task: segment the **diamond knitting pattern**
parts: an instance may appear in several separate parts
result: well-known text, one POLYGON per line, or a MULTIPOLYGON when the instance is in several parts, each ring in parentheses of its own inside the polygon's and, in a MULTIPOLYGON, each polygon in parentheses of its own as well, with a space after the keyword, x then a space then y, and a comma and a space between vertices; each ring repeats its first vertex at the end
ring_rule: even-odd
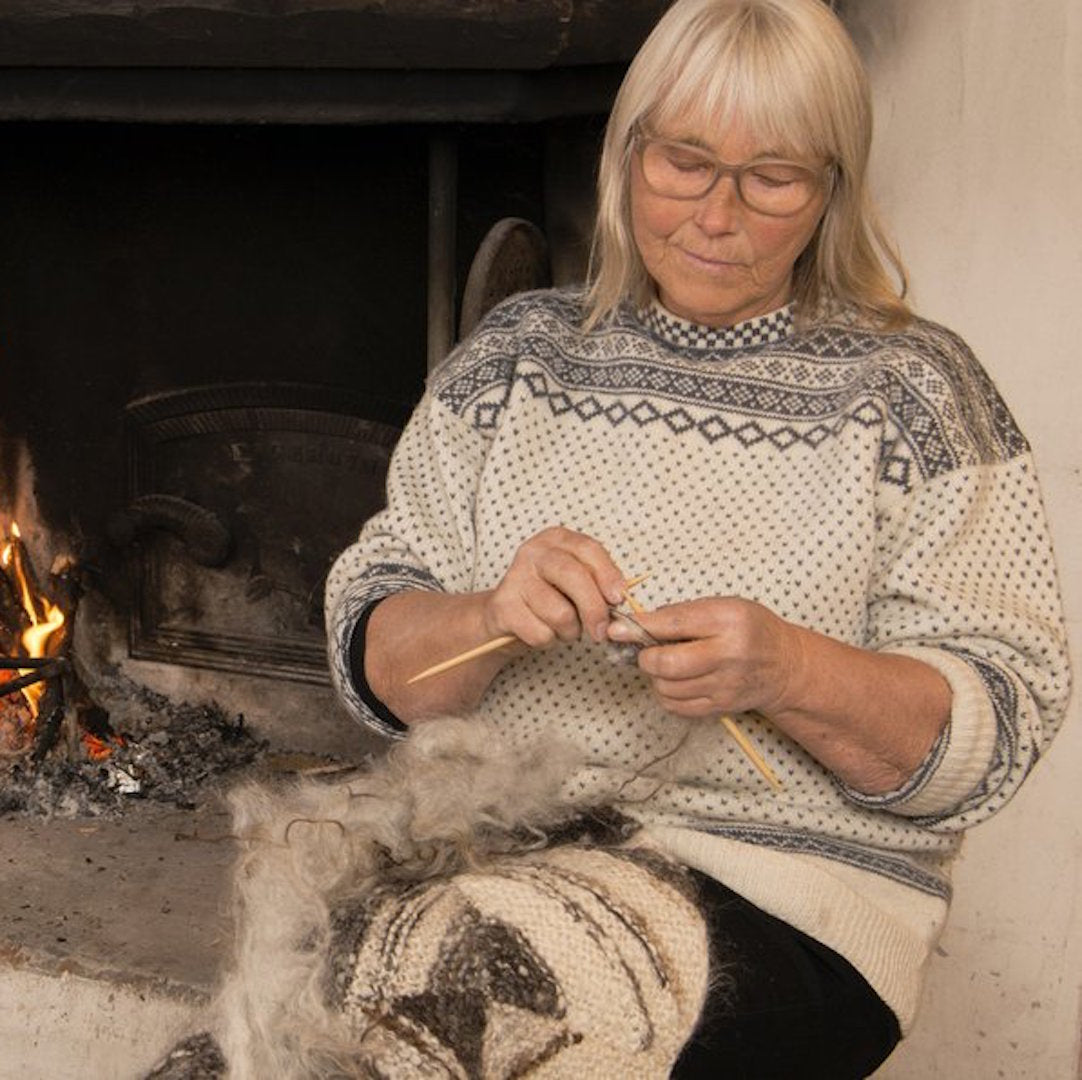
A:
POLYGON ((966 464, 1009 459, 1026 450, 1026 444, 1005 407, 964 345, 942 328, 919 322, 908 335, 881 334, 840 323, 797 333, 789 307, 728 328, 697 327, 654 305, 635 320, 627 313, 606 332, 586 337, 574 331, 582 312, 562 294, 549 303, 556 325, 533 314, 520 322, 510 317, 523 305, 536 304, 536 298, 514 299, 501 306, 499 316, 485 322, 458 364, 453 356, 441 373, 436 393, 457 415, 469 415, 478 431, 493 431, 517 384, 559 416, 571 414, 584 423, 604 422, 616 427, 631 418, 640 428, 661 421, 677 436, 702 438, 711 443, 731 437, 747 448, 765 441, 782 453, 801 445, 817 447, 830 437, 842 437, 849 423, 895 429, 896 450, 882 461, 881 480, 907 488, 919 477, 926 481, 966 464), (661 337, 672 350, 671 362, 659 362, 655 339, 661 337), (983 397, 974 386, 990 389, 983 397))

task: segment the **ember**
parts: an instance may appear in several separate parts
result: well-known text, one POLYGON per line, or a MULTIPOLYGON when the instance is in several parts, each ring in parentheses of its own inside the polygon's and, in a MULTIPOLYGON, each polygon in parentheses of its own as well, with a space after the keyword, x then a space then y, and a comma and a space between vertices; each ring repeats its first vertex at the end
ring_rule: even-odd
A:
POLYGON ((267 745, 249 730, 242 715, 230 716, 215 705, 178 703, 119 677, 111 690, 124 704, 123 735, 109 728, 107 735, 96 735, 86 730, 103 719, 80 718, 83 752, 75 761, 56 754, 38 763, 25 758, 12 763, 8 777, 0 786, 0 813, 15 812, 58 817, 91 817, 120 815, 135 799, 190 809, 207 800, 219 779, 259 759, 267 745))

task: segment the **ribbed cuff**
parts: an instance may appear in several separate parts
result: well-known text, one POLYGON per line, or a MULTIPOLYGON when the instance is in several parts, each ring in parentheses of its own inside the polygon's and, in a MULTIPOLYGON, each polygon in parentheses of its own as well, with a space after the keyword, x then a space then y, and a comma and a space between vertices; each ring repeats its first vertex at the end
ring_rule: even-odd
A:
POLYGON ((897 791, 873 796, 843 786, 847 798, 860 805, 909 817, 934 817, 954 811, 978 786, 987 774, 995 752, 997 723, 993 705, 977 672, 957 653, 929 647, 904 647, 884 651, 918 660, 936 669, 947 680, 952 692, 951 716, 946 727, 912 777, 897 791))
POLYGON ((407 726, 375 695, 367 681, 364 662, 367 626, 372 613, 385 597, 383 597, 366 606, 362 611, 350 635, 348 650, 349 674, 354 688, 361 701, 378 721, 387 729, 387 733, 400 736, 407 732, 407 726))

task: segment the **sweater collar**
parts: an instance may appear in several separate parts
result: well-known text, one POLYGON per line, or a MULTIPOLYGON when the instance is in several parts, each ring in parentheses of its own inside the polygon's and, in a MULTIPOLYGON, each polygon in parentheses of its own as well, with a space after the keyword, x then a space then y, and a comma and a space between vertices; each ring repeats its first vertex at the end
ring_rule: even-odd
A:
POLYGON ((729 350, 772 343, 784 340, 793 332, 793 305, 789 304, 773 311, 738 323, 728 327, 710 327, 677 317, 655 299, 640 314, 647 327, 656 335, 672 345, 687 348, 710 350, 729 350))

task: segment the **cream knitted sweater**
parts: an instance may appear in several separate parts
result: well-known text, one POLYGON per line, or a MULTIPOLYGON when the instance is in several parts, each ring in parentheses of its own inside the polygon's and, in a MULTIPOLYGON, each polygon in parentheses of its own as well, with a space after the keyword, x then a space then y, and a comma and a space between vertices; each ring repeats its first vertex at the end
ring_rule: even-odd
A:
POLYGON ((705 595, 737 595, 760 601, 782 617, 858 646, 916 656, 943 672, 955 695, 949 727, 905 789, 872 799, 848 788, 767 721, 736 717, 784 783, 774 793, 719 723, 683 720, 661 712, 636 668, 616 665, 589 640, 532 653, 507 664, 483 698, 476 718, 526 742, 546 731, 576 742, 589 764, 568 780, 568 793, 606 798, 643 823, 647 841, 707 873, 848 957, 908 1027, 916 1007, 923 965, 947 916, 950 865, 965 829, 997 812, 1015 792, 1051 739, 1067 705, 1069 672, 1053 557, 1029 449, 991 383, 960 338, 924 320, 899 333, 874 333, 845 318, 795 331, 788 308, 721 331, 686 323, 661 309, 622 312, 610 325, 583 335, 579 293, 553 291, 520 295, 500 305, 435 374, 398 447, 389 474, 388 503, 332 568, 326 587, 330 657, 335 684, 357 717, 396 735, 363 705, 349 677, 348 640, 363 608, 402 588, 467 592, 496 586, 521 542, 547 525, 561 524, 597 538, 626 573, 652 572, 635 594, 648 608, 705 595))

